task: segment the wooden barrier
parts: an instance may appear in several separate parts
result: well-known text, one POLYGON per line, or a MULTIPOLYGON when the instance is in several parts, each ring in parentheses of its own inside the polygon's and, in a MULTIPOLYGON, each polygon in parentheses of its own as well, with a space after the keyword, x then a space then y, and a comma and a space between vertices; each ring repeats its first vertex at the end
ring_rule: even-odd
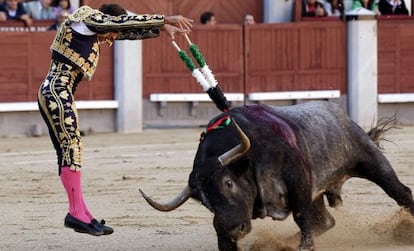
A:
MULTIPOLYGON (((245 27, 238 25, 219 25, 214 28, 196 25, 190 37, 200 48, 225 93, 243 93, 297 91, 340 90, 341 94, 346 93, 346 61, 345 26, 343 22, 330 20, 325 22, 316 20, 311 22, 303 22, 280 24, 258 24, 245 27)), ((0 56, 0 66, 2 70, 0 77, 0 102, 32 102, 36 100, 37 90, 47 71, 50 59, 50 44, 55 34, 53 31, 45 32, 26 31, 0 32, 0 45, 2 49, 0 56)), ((414 54, 413 40, 410 34, 414 34, 414 24, 411 19, 378 19, 378 78, 380 94, 399 93, 414 93, 414 77, 411 73, 414 63, 411 55, 414 54)), ((143 98, 148 100, 151 93, 200 93, 200 88, 178 57, 167 36, 163 33, 160 38, 143 41, 143 50, 144 65, 143 74, 143 98)), ((102 46, 99 67, 91 82, 84 82, 80 84, 76 95, 78 100, 114 100, 112 47, 102 46)), ((23 29, 23 24, 19 22, 4 22, 0 27, 16 27, 23 29)), ((183 38, 176 38, 182 48, 187 49, 187 45, 183 38)), ((51 21, 38 23, 36 27, 45 27, 51 21)))
MULTIPOLYGON (((48 31, 38 32, 37 30, 42 30, 53 22, 48 20, 44 21, 36 21, 34 26, 30 28, 24 27, 23 23, 18 21, 9 21, 1 23, 0 29, 8 29, 9 31, 0 32, 0 45, 2 53, 0 53, 0 69, 2 69, 0 76, 0 102, 32 102, 37 100, 37 92, 40 84, 46 75, 50 64, 50 45, 55 35, 55 31, 48 31)), ((112 48, 103 45, 100 54, 100 61, 98 69, 90 82, 85 81, 78 86, 76 96, 80 100, 113 100, 114 95, 113 78, 113 61, 112 48)))
POLYGON ((246 26, 244 39, 245 43, 244 53, 245 71, 245 92, 271 92, 321 90, 339 90, 343 93, 347 92, 346 83, 346 63, 345 24, 339 21, 316 21, 310 22, 273 24, 262 24, 246 26))
POLYGON ((412 17, 391 17, 383 17, 378 20, 378 89, 379 93, 414 93, 414 76, 412 73, 412 69, 414 69, 414 59, 412 55, 414 55, 414 36, 414 21, 412 17))

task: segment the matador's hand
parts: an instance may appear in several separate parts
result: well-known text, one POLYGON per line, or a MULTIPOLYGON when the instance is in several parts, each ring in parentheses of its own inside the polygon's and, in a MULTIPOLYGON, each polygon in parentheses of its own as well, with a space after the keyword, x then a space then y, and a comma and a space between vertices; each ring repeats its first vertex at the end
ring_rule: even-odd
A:
POLYGON ((192 26, 193 20, 182 16, 180 15, 176 15, 174 16, 166 16, 165 19, 165 23, 168 24, 173 25, 182 29, 183 30, 190 30, 192 26))
POLYGON ((182 35, 188 34, 192 31, 189 29, 184 29, 168 24, 164 24, 163 28, 174 41, 175 37, 175 34, 182 35))

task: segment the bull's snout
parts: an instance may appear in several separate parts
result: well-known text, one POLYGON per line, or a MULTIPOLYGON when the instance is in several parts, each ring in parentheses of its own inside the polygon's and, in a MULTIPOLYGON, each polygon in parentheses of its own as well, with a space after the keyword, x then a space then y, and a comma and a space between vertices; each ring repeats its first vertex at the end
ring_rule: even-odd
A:
POLYGON ((252 227, 251 226, 250 222, 245 222, 240 224, 231 230, 229 234, 231 238, 232 239, 236 241, 241 239, 247 235, 251 230, 252 227))

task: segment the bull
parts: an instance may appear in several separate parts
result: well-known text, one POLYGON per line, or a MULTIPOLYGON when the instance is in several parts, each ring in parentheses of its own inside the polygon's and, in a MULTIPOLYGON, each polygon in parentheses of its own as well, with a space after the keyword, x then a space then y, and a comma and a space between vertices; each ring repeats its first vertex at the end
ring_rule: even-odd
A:
POLYGON ((365 131, 349 118, 345 112, 335 103, 324 101, 315 101, 289 106, 250 105, 234 108, 221 114, 210 121, 198 147, 188 185, 177 196, 167 203, 159 203, 140 191, 143 196, 152 207, 162 211, 174 210, 190 198, 198 200, 214 214, 213 223, 217 234, 219 251, 238 251, 237 242, 251 231, 251 219, 269 217, 275 220, 285 220, 291 213, 300 230, 300 239, 299 250, 314 250, 313 235, 321 234, 334 226, 336 222, 325 206, 324 195, 332 208, 342 204, 341 189, 345 181, 353 177, 363 178, 375 183, 400 206, 414 216, 414 203, 411 190, 401 182, 387 159, 372 138, 365 131))

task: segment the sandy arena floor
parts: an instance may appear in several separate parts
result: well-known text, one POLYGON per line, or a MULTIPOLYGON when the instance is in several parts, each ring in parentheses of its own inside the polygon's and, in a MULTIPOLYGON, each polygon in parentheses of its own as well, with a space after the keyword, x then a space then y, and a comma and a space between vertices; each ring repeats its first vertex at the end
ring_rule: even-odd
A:
MULTIPOLYGON (((182 189, 186 184, 202 128, 185 129, 146 130, 142 133, 129 135, 113 134, 94 134, 84 137, 85 149, 85 160, 83 172, 83 188, 87 202, 95 216, 104 218, 115 230, 114 235, 97 237, 77 233, 63 226, 63 219, 67 212, 67 197, 57 175, 55 155, 48 137, 30 138, 0 138, 0 250, 7 250, 155 250, 159 251, 176 250, 190 250, 194 251, 217 250, 217 243, 215 231, 212 225, 212 214, 200 204, 191 200, 173 212, 165 213, 156 211, 149 207, 139 194, 138 189, 142 189, 156 199, 166 201, 182 189)), ((411 218, 400 212, 395 202, 376 186, 364 180, 352 179, 345 184, 343 191, 344 206, 330 210, 336 219, 337 224, 334 229, 315 239, 317 251, 331 251, 352 250, 365 251, 414 250, 414 224, 411 218)), ((280 222, 269 219, 253 221, 253 230, 241 243, 245 250, 291 250, 298 245, 298 240, 291 237, 299 230, 290 216, 286 221, 280 222)), ((400 130, 394 130, 388 136, 394 143, 385 143, 385 152, 403 182, 414 190, 414 127, 406 127, 400 130)))

